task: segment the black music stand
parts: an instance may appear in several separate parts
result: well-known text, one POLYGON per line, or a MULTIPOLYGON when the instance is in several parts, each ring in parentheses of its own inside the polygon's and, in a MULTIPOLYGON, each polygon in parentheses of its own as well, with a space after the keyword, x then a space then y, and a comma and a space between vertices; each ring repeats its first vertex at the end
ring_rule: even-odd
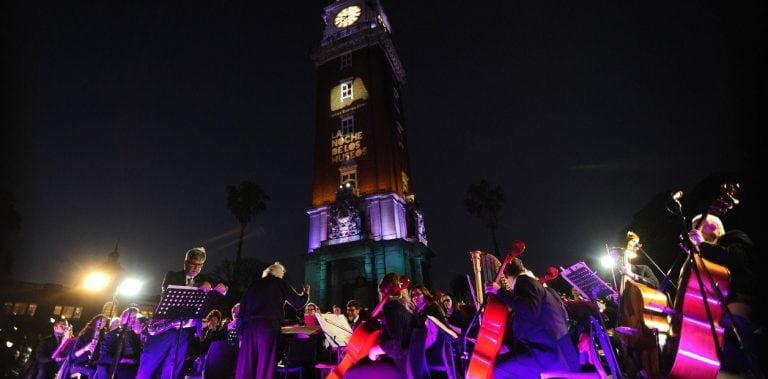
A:
POLYGON ((160 300, 153 316, 153 320, 158 320, 162 319, 178 321, 178 330, 177 341, 174 354, 172 376, 175 377, 177 368, 176 363, 178 356, 178 348, 181 341, 182 331, 182 327, 185 321, 189 319, 201 319, 205 317, 205 313, 210 305, 210 293, 213 291, 205 292, 197 287, 189 286, 169 285, 163 292, 160 300))
MULTIPOLYGON (((582 261, 575 264, 566 269, 561 267, 561 276, 578 291, 583 298, 593 303, 594 309, 598 309, 597 300, 611 296, 615 302, 618 298, 618 292, 601 278, 582 261)), ((593 343, 596 336, 603 350, 610 370, 614 378, 621 378, 622 376, 617 359, 616 359, 611 342, 606 333, 607 328, 602 317, 598 315, 598 317, 590 316, 591 331, 593 343)))
POLYGON ((584 299, 594 301, 599 299, 603 299, 609 295, 613 297, 614 301, 618 298, 618 292, 604 281, 593 271, 587 266, 585 262, 579 262, 566 269, 561 267, 561 276, 579 292, 584 299))

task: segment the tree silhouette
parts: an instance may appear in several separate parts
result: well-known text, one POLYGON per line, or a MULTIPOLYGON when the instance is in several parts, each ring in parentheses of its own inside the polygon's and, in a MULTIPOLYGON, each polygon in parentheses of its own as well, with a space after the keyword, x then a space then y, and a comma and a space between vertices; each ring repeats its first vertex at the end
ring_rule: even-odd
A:
POLYGON ((470 184, 466 194, 467 196, 464 201, 464 204, 469 213, 480 218, 482 224, 490 230, 494 249, 493 254, 499 257, 499 250, 496 232, 498 225, 498 214, 504 202, 504 192, 501 186, 497 185, 493 188, 484 178, 477 184, 470 184))
POLYGON ((241 227, 240 231, 232 282, 234 288, 239 292, 241 283, 240 271, 240 267, 242 260, 242 249, 246 226, 252 221, 253 217, 266 210, 267 202, 271 199, 260 186, 253 182, 245 180, 241 182, 239 186, 237 187, 231 185, 226 187, 227 195, 227 207, 237 219, 241 227))

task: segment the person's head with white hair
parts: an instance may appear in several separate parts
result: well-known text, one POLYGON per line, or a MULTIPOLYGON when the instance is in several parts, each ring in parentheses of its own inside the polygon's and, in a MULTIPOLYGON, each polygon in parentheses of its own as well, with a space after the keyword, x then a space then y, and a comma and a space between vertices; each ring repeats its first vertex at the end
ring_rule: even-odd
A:
POLYGON ((710 243, 715 243, 719 238, 725 234, 724 226, 719 217, 708 213, 705 219, 702 214, 700 214, 693 217, 691 221, 693 228, 699 231, 704 241, 710 243))
POLYGON ((267 277, 267 275, 271 275, 282 279, 286 271, 285 267, 280 262, 276 261, 276 262, 272 264, 265 269, 262 274, 262 277, 267 277))

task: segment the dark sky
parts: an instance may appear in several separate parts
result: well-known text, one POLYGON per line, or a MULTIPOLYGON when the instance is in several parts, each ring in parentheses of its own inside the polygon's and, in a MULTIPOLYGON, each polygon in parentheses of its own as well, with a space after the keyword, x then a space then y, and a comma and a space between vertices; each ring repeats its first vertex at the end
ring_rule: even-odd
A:
MULTIPOLYGON (((518 238, 528 245, 524 258, 533 271, 542 274, 548 265, 567 266, 603 252, 606 244, 614 245, 635 214, 660 193, 690 189, 713 173, 734 172, 747 178, 743 190, 757 192, 747 184, 763 182, 756 160, 763 142, 745 128, 765 129, 766 118, 766 2, 668 1, 469 2, 392 0, 383 2, 408 82, 402 92, 414 190, 424 213, 430 246, 434 251, 435 285, 444 288, 450 278, 471 272, 468 251, 492 249, 489 233, 462 205, 468 185, 483 179, 502 186, 507 197, 500 215, 499 241, 504 251, 518 238)), ((3 184, 16 198, 16 208, 22 217, 21 232, 11 240, 16 260, 14 276, 27 281, 75 284, 80 275, 105 257, 118 240, 121 264, 130 272, 148 279, 149 294, 156 290, 165 271, 180 269, 185 250, 202 244, 210 249, 208 267, 235 256, 238 223, 226 207, 225 186, 249 179, 260 184, 272 198, 267 211, 254 219, 244 246, 244 256, 284 261, 294 284, 301 285, 311 196, 316 74, 309 55, 322 36, 321 10, 328 2, 195 1, 170 4, 151 1, 109 2, 4 2, 0 14, 3 60, 3 184)), ((765 216, 764 202, 739 205, 757 216, 765 216)))

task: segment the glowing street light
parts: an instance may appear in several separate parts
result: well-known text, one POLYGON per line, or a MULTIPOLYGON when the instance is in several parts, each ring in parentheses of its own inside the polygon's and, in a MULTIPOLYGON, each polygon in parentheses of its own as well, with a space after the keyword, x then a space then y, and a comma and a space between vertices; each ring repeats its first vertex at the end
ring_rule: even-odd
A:
POLYGON ((602 256, 600 259, 601 266, 608 270, 615 268, 617 263, 616 258, 612 256, 609 254, 602 256))
POLYGON ((83 286, 87 291, 94 292, 98 292, 104 289, 111 281, 111 277, 105 273, 101 272, 90 272, 85 278, 83 282, 83 286))
POLYGON ((143 285, 142 281, 136 278, 126 278, 120 285, 117 289, 117 294, 124 296, 133 297, 139 294, 141 290, 143 285))

